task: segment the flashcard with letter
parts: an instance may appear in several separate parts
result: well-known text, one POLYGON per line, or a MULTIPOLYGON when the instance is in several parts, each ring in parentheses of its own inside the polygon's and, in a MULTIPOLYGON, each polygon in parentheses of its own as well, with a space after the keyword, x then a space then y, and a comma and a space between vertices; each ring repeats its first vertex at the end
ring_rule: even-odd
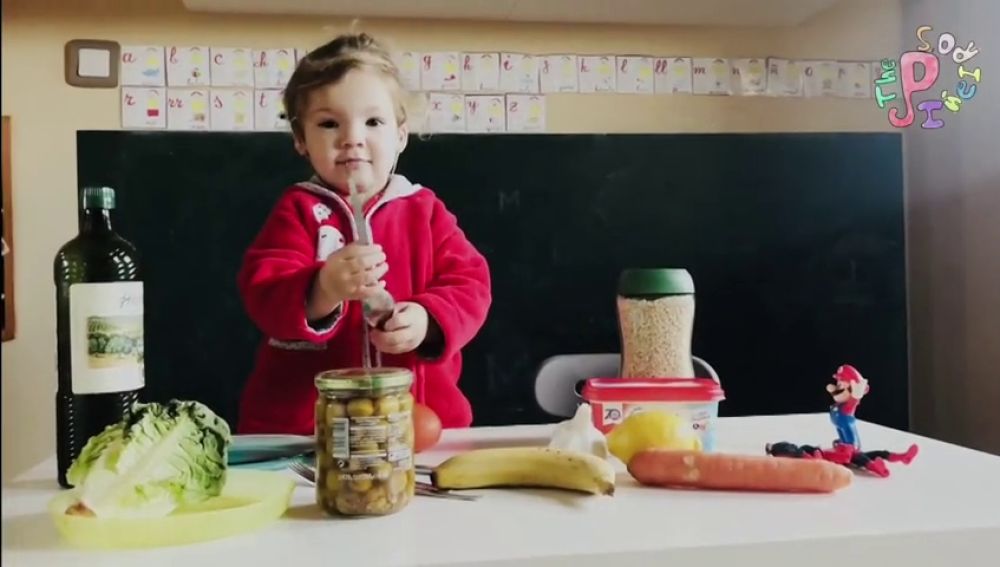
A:
POLYGON ((430 93, 429 98, 428 126, 432 132, 464 132, 466 128, 466 114, 464 97, 460 94, 446 93, 430 93))
POLYGON ((732 60, 733 83, 732 86, 735 94, 746 95, 761 95, 766 93, 767 70, 765 60, 757 58, 741 58, 732 60))
POLYGON ((675 57, 673 58, 657 58, 653 60, 654 74, 654 89, 656 94, 691 94, 693 90, 692 79, 692 59, 687 57, 675 57))
POLYGON ((654 80, 653 61, 652 57, 636 56, 618 56, 616 60, 617 73, 616 78, 616 84, 617 92, 627 94, 652 94, 654 90, 654 80))
POLYGON ((254 87, 253 51, 248 48, 214 48, 210 49, 211 61, 211 81, 213 86, 254 87))
POLYGON ((261 131, 289 131, 289 122, 284 118, 285 111, 282 99, 283 90, 279 89, 254 90, 254 129, 261 131))
POLYGON ((167 128, 171 130, 208 130, 210 125, 209 94, 208 89, 167 89, 167 128))
POLYGON ((728 60, 721 58, 695 58, 692 63, 693 89, 694 94, 705 95, 728 95, 732 94, 731 81, 731 68, 728 60))
POLYGON ((459 90, 461 86, 459 65, 460 55, 456 52, 436 52, 432 53, 424 53, 421 57, 421 88, 426 91, 459 90))
POLYGON ((498 53, 462 53, 461 81, 462 90, 466 92, 494 92, 500 90, 500 57, 498 53))
POLYGON ((167 50, 167 86, 208 86, 210 82, 209 54, 210 50, 208 46, 194 46, 190 47, 170 46, 167 50))
POLYGON ((544 132, 546 127, 546 112, 544 95, 511 94, 506 96, 507 112, 507 131, 512 132, 544 132))
POLYGON ((577 55, 548 55, 539 58, 540 89, 542 93, 578 92, 577 55))
POLYGON ((122 128, 127 130, 138 129, 166 129, 166 89, 150 87, 123 87, 121 91, 122 109, 122 128))
POLYGON ((212 130, 223 131, 248 131, 254 129, 254 111, 253 107, 254 93, 249 89, 212 89, 210 94, 211 102, 211 112, 210 117, 212 130))
POLYGON ((163 46, 122 46, 121 51, 120 82, 121 86, 162 86, 166 85, 165 60, 165 52, 163 46))
POLYGON ((421 71, 420 67, 421 61, 421 54, 410 51, 400 52, 396 57, 397 65, 399 69, 401 82, 405 90, 416 91, 421 90, 421 71))
POLYGON ((505 97, 501 95, 466 95, 465 99, 466 117, 466 130, 473 133, 502 132, 506 129, 505 97))
POLYGON ((533 55, 512 53, 503 53, 500 57, 500 89, 505 92, 512 93, 539 93, 538 59, 533 55))
POLYGON ((284 89, 296 66, 296 53, 294 48, 280 48, 254 51, 253 56, 255 87, 269 89, 284 89))
POLYGON ((774 96, 803 96, 803 78, 801 64, 797 61, 778 58, 768 58, 768 70, 767 93, 774 96))
POLYGON ((615 56, 591 56, 579 56, 579 93, 603 93, 615 91, 616 85, 615 56))

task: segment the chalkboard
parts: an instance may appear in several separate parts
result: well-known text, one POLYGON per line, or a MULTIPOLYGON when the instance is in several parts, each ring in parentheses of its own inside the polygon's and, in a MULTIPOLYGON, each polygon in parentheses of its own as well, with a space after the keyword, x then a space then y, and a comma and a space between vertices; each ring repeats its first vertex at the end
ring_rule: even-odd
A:
MULTIPOLYGON (((466 349, 462 385, 472 401, 477 425, 551 421, 534 403, 532 383, 539 364, 553 354, 619 351, 615 299, 616 278, 627 267, 686 267, 698 287, 693 351, 718 369, 727 395, 722 415, 824 412, 830 400, 824 388, 839 363, 853 363, 869 378, 872 390, 859 410, 862 418, 895 427, 908 427, 908 390, 904 215, 900 136, 893 134, 581 135, 439 135, 411 140, 397 171, 435 190, 457 216, 469 238, 489 258, 495 299, 486 326, 466 349)), ((115 225, 141 250, 147 282, 147 399, 182 397, 203 400, 235 423, 239 393, 249 372, 259 335, 243 311, 234 283, 241 256, 283 188, 310 173, 285 134, 86 131, 78 133, 79 183, 112 185, 119 191, 115 225)))

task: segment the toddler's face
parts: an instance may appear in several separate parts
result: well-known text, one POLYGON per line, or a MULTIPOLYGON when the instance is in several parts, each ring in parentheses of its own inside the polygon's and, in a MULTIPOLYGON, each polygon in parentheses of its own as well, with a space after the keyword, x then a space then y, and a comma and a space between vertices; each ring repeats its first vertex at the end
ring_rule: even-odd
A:
POLYGON ((363 184, 360 188, 368 195, 380 190, 385 186, 398 154, 404 149, 407 138, 406 125, 397 125, 396 106, 388 80, 371 71, 357 69, 349 72, 337 83, 324 86, 311 92, 307 98, 304 111, 300 114, 303 138, 296 140, 296 149, 308 157, 316 173, 329 185, 346 194, 348 190, 348 180, 352 175, 363 184))

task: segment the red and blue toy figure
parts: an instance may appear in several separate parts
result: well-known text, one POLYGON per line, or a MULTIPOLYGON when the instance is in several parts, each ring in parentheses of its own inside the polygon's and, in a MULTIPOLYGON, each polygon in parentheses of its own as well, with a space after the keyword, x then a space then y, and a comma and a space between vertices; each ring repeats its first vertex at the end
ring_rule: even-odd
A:
POLYGON ((839 367, 833 376, 835 383, 827 386, 827 390, 833 398, 833 403, 830 407, 830 418, 838 434, 839 443, 851 446, 860 451, 861 445, 857 431, 855 414, 860 401, 869 391, 868 382, 856 368, 846 364, 839 367))
POLYGON ((808 445, 798 445, 788 442, 768 443, 765 450, 768 455, 777 457, 821 459, 868 472, 880 477, 887 477, 890 473, 886 463, 899 462, 908 465, 916 456, 919 447, 913 443, 905 453, 897 453, 884 450, 863 451, 856 425, 856 412, 861 400, 869 391, 868 382, 855 367, 846 364, 839 367, 833 376, 834 382, 826 387, 833 399, 833 403, 829 409, 830 419, 837 432, 838 438, 829 449, 808 445))

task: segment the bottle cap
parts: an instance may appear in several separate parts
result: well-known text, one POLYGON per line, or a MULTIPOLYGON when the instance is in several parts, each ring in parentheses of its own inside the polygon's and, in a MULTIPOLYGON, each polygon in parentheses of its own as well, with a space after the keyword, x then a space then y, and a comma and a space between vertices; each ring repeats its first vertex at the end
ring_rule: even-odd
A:
POLYGON ((82 200, 83 208, 88 209, 106 209, 110 210, 115 208, 115 190, 110 187, 83 187, 82 200))
POLYGON ((630 269, 623 271, 619 279, 618 288, 619 293, 624 296, 657 295, 689 295, 695 293, 693 278, 686 269, 674 268, 664 268, 662 269, 630 269))

